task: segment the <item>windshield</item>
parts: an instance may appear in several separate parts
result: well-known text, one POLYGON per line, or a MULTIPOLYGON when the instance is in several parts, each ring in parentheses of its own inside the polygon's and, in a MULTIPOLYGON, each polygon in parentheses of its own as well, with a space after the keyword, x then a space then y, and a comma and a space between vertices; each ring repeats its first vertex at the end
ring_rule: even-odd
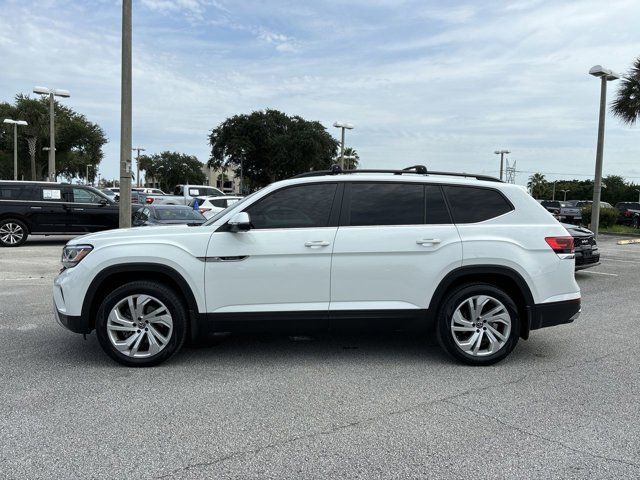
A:
POLYGON ((187 207, 179 207, 173 206, 173 208, 156 208, 156 217, 160 220, 203 220, 204 218, 200 212, 191 208, 187 207))
POLYGON ((216 222, 220 218, 227 214, 230 210, 235 208, 241 205, 254 196, 254 195, 259 192, 255 192, 237 201, 223 210, 219 212, 208 220, 204 225, 210 225, 216 222))

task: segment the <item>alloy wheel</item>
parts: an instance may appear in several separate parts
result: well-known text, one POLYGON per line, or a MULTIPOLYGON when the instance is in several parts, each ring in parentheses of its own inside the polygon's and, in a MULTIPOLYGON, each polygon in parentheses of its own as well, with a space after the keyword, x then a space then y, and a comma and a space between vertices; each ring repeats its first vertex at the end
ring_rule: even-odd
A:
POLYGON ((22 241, 25 232, 22 226, 16 223, 11 222, 7 222, 0 226, 0 240, 4 243, 9 245, 13 245, 17 244, 22 241))
POLYGON ((495 353, 505 346, 510 336, 512 320, 504 304, 495 298, 487 295, 477 295, 464 300, 456 309, 451 319, 450 327, 452 336, 457 346, 466 354, 473 356, 487 356, 495 353))
POLYGON ((144 294, 127 296, 118 302, 111 310, 108 317, 106 327, 109 339, 114 347, 123 355, 136 358, 146 358, 156 355, 166 347, 172 336, 173 330, 173 319, 167 307, 159 300, 152 296, 144 294))

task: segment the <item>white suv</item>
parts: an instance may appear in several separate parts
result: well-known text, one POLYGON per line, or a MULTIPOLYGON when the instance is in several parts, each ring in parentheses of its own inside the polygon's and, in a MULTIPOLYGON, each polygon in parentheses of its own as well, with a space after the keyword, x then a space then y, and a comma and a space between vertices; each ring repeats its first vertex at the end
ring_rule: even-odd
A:
POLYGON ((574 279, 573 239, 564 228, 520 186, 503 183, 491 177, 431 172, 420 166, 401 171, 315 172, 272 184, 232 205, 199 227, 177 226, 115 230, 75 238, 63 248, 63 270, 54 281, 55 316, 62 325, 75 332, 86 334, 95 329, 102 348, 115 360, 129 366, 157 365, 177 352, 187 338, 192 341, 214 333, 281 329, 294 333, 361 328, 426 329, 433 325, 439 342, 448 353, 468 364, 487 365, 503 359, 530 330, 571 322, 580 313, 580 290, 574 279))

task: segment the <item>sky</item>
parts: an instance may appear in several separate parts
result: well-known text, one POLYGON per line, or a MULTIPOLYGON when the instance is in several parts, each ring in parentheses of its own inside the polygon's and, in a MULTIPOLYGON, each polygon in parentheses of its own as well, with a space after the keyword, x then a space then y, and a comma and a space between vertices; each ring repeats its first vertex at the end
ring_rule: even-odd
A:
MULTIPOLYGON (((170 149, 197 156, 203 163, 209 159, 208 133, 228 116, 269 108, 321 122, 337 139, 340 131, 331 125, 337 120, 352 122, 356 128, 347 132, 346 145, 356 149, 365 168, 398 168, 421 163, 433 170, 461 171, 498 175, 499 159, 494 150, 510 149, 509 160, 517 162, 516 183, 525 184, 531 172, 542 172, 550 179, 593 177, 600 89, 598 80, 587 73, 596 63, 624 74, 640 54, 640 2, 636 0, 584 1, 569 2, 536 0, 492 1, 312 0, 133 0, 133 144, 145 147, 148 154, 170 149)), ((35 84, 69 90, 72 97, 61 101, 103 127, 108 138, 99 172, 110 179, 119 176, 121 2, 108 0, 0 0, 0 101, 9 101, 18 93, 29 93, 35 84)), ((608 113, 606 120, 604 174, 618 174, 640 184, 640 127, 625 126, 608 113)), ((609 101, 615 93, 616 82, 609 82, 609 101)))

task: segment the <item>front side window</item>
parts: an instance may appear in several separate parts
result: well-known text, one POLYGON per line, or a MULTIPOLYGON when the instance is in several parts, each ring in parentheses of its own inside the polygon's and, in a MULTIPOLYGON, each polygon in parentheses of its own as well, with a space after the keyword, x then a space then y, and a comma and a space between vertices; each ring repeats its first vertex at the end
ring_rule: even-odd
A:
POLYGON ((355 182, 351 184, 350 202, 347 225, 354 226, 399 225, 408 225, 423 224, 425 217, 425 205, 424 188, 423 184, 397 183, 377 183, 355 182))
POLYGON ((253 228, 258 229, 289 228, 303 228, 324 227, 328 226, 334 197, 337 188, 336 184, 322 183, 324 184, 309 184, 296 186, 279 190, 260 200, 246 210, 249 214, 253 228))
POLYGON ((73 199, 74 203, 83 203, 98 204, 103 198, 98 194, 86 189, 77 188, 73 188, 73 199))
POLYGON ((500 192, 492 189, 475 187, 459 186, 444 186, 444 191, 450 206, 453 217, 454 223, 474 223, 484 221, 502 215, 514 209, 500 192))

